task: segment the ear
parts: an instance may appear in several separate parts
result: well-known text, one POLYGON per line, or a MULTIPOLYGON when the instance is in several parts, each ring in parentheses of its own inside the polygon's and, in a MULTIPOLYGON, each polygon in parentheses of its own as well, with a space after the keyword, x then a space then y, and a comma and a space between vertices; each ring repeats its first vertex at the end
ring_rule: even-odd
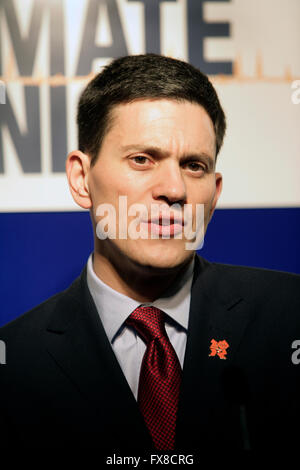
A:
POLYGON ((209 215, 209 219, 208 221, 209 223, 213 215, 216 205, 221 193, 222 189, 223 182, 221 173, 215 173, 215 186, 216 184, 215 192, 212 203, 209 215))
POLYGON ((89 209, 92 205, 92 203, 89 192, 88 181, 88 177, 90 166, 90 157, 82 152, 78 150, 69 153, 66 163, 66 172, 70 191, 75 202, 81 207, 85 209, 89 209))

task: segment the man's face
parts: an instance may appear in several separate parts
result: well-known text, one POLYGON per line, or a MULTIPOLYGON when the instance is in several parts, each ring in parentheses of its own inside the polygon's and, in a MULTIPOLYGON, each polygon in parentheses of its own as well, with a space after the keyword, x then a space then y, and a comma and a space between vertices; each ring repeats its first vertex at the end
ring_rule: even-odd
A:
POLYGON ((221 175, 215 173, 215 134, 212 122, 206 111, 199 105, 185 101, 181 102, 161 99, 151 100, 146 99, 118 105, 112 111, 112 124, 105 136, 95 165, 89 169, 88 178, 89 191, 92 202, 92 217, 95 224, 102 218, 95 214, 100 204, 111 204, 116 209, 116 239, 96 240, 95 249, 105 255, 106 250, 110 257, 120 258, 120 253, 129 261, 144 266, 151 266, 155 268, 173 268, 185 263, 194 253, 186 248, 187 239, 183 235, 181 239, 175 236, 178 225, 171 224, 169 239, 160 235, 166 229, 159 227, 159 222, 151 226, 151 221, 145 220, 139 228, 147 231, 151 229, 158 232, 158 238, 152 239, 150 233, 147 239, 118 238, 119 228, 119 216, 127 219, 128 226, 137 215, 119 214, 119 196, 127 196, 127 208, 134 204, 142 204, 151 218, 151 205, 158 205, 165 215, 173 203, 177 203, 183 210, 183 204, 190 204, 192 208, 194 227, 195 229, 196 204, 204 204, 205 210, 204 224, 206 229, 221 190, 221 175))

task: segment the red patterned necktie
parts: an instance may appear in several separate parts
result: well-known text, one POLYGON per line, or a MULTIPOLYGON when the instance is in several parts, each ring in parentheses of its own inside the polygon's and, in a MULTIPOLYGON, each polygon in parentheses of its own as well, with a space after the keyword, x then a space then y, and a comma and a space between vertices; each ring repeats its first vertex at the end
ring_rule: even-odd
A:
POLYGON ((161 450, 170 450, 174 449, 175 441, 175 432, 181 376, 181 367, 177 356, 171 344, 166 332, 164 324, 164 312, 157 308, 152 306, 148 307, 139 307, 133 311, 127 320, 126 324, 133 327, 141 336, 147 344, 147 348, 144 355, 142 363, 139 381, 138 398, 138 403, 146 424, 152 437, 156 449, 161 450))

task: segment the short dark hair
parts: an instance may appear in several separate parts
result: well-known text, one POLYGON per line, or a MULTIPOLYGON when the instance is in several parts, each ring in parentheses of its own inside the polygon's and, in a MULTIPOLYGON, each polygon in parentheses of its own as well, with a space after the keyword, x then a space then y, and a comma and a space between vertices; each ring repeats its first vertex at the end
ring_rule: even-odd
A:
POLYGON ((187 101, 200 104, 206 111, 213 122, 216 138, 216 157, 222 145, 226 128, 226 120, 216 92, 208 77, 195 67, 183 61, 155 54, 150 54, 126 56, 114 60, 92 79, 82 93, 79 101, 77 117, 79 149, 90 155, 92 166, 95 162, 104 137, 109 127, 112 109, 116 105, 133 101, 139 99, 171 99, 179 101, 187 101))

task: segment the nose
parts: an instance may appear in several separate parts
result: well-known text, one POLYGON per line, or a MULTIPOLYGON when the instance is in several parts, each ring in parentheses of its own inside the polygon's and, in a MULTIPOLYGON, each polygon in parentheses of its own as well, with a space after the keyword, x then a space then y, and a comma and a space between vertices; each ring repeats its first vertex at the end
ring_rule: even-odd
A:
POLYGON ((172 161, 173 162, 163 162, 167 164, 161 166, 159 173, 155 175, 156 181, 153 187, 152 195, 155 200, 162 200, 170 204, 177 203, 184 204, 186 201, 186 187, 181 170, 181 169, 176 162, 172 161))

